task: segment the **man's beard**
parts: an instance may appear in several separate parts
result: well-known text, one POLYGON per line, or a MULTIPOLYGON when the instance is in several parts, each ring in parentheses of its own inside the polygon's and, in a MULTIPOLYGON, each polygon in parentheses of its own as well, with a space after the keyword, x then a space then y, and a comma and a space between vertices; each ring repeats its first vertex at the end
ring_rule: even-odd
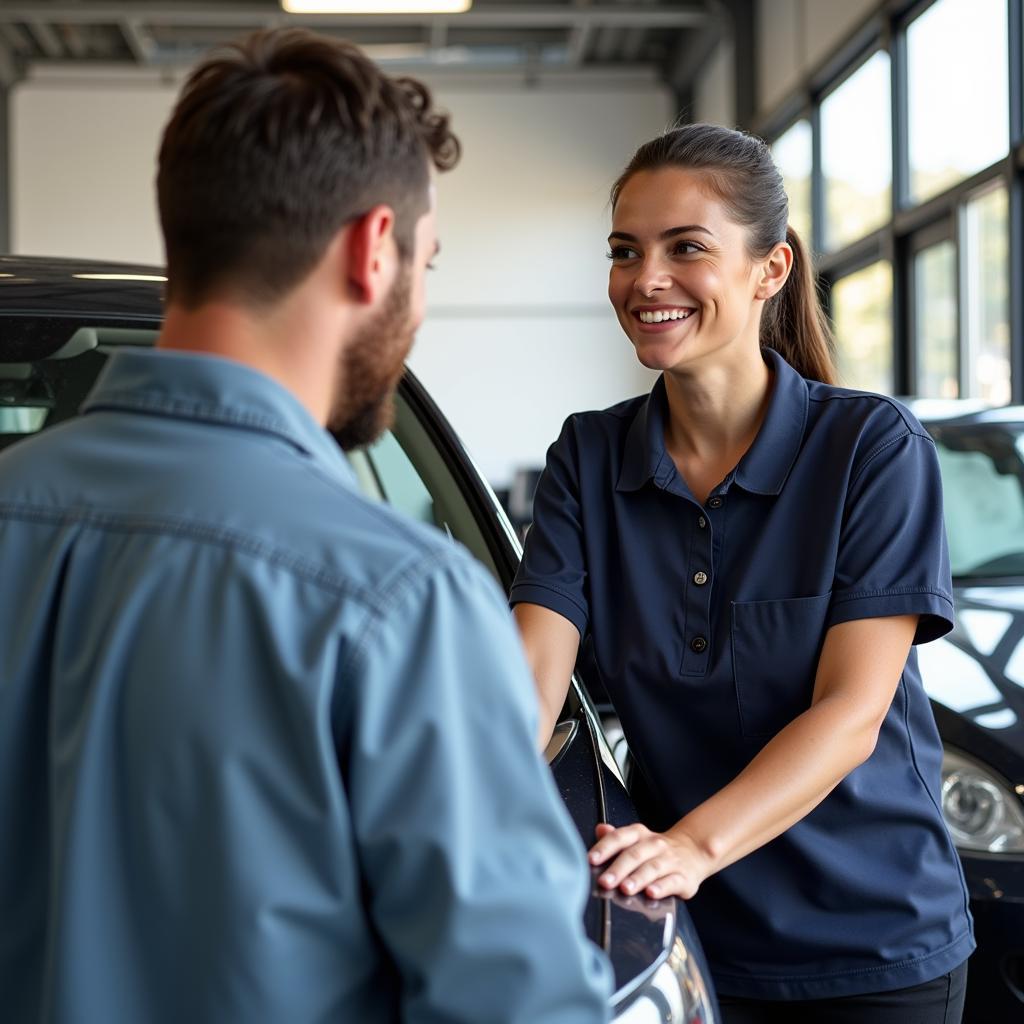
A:
POLYGON ((394 413, 393 397, 404 368, 404 361, 412 345, 414 333, 410 326, 411 271, 403 267, 399 272, 376 320, 362 328, 350 341, 341 355, 331 412, 327 424, 343 450, 348 451, 370 444, 392 425, 394 413))

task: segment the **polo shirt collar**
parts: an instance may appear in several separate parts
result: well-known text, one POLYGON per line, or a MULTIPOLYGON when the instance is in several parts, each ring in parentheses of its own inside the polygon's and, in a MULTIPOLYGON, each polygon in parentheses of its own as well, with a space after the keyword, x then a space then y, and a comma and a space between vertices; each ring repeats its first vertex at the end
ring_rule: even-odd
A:
POLYGON ((141 348, 124 348, 111 356, 82 406, 82 413, 103 409, 114 409, 216 424, 273 435, 280 438, 352 487, 356 482, 354 474, 338 444, 293 394, 267 375, 234 360, 213 355, 141 348))
POLYGON ((765 419, 754 441, 737 466, 735 482, 750 492, 767 495, 776 495, 780 493, 799 452, 806 428, 809 404, 807 383, 774 349, 762 348, 762 354, 774 377, 773 389, 765 419))
MULTIPOLYGON (((755 440, 738 465, 734 477, 735 482, 750 492, 769 495, 779 494, 799 452, 805 432, 809 403, 807 383, 776 351, 765 348, 761 352, 773 375, 773 389, 765 419, 755 440)), ((638 490, 650 479, 663 488, 675 470, 665 446, 664 427, 668 407, 664 379, 661 375, 627 431, 623 460, 616 487, 620 491, 638 490)))
POLYGON ((671 461, 665 448, 664 427, 667 414, 667 397, 663 374, 657 379, 649 396, 641 405, 627 432, 623 459, 616 487, 617 491, 635 491, 644 486, 648 480, 654 479, 663 487, 663 478, 669 470, 667 463, 671 461))

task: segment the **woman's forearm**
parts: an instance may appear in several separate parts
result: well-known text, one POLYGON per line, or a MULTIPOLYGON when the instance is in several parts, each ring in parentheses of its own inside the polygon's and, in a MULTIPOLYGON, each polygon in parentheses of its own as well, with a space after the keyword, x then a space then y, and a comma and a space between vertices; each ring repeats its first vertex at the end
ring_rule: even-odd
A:
POLYGON ((668 832, 686 835, 707 859, 707 874, 712 874, 777 837, 816 807, 846 775, 869 757, 874 747, 878 730, 877 721, 851 715, 843 697, 825 697, 779 732, 734 780, 688 814, 668 832))

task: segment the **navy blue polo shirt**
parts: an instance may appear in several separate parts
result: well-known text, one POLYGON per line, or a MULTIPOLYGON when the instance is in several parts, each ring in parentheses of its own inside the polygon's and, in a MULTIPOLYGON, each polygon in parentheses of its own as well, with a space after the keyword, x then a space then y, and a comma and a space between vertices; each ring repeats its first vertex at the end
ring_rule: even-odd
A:
MULTIPOLYGON (((907 410, 888 398, 805 380, 774 351, 764 350, 774 379, 768 412, 752 447, 702 504, 693 497, 665 448, 667 403, 663 379, 645 396, 569 418, 551 450, 535 498, 534 521, 510 600, 544 605, 572 621, 593 648, 593 666, 617 711, 639 768, 638 807, 650 827, 666 829, 734 778, 773 734, 810 706, 817 662, 828 627, 848 620, 907 614, 920 615, 915 644, 935 639, 952 629, 953 613, 938 464, 931 438, 907 410)), ((721 994, 782 999, 824 998, 919 985, 962 963, 974 948, 967 890, 939 805, 941 744, 912 650, 873 754, 806 817, 772 842, 708 879, 689 903, 721 994)))

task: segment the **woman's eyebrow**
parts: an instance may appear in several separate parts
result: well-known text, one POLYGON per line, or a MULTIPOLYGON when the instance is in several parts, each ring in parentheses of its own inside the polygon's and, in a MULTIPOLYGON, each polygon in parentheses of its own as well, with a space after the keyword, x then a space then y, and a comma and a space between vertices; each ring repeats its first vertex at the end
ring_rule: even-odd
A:
MULTIPOLYGON (((713 232, 703 226, 694 224, 695 225, 686 225, 670 228, 663 231, 658 236, 659 240, 665 240, 679 234, 693 232, 700 232, 713 237, 713 232)), ((635 242, 638 240, 636 236, 622 231, 614 231, 608 238, 609 242, 613 239, 620 239, 629 242, 635 242)))

